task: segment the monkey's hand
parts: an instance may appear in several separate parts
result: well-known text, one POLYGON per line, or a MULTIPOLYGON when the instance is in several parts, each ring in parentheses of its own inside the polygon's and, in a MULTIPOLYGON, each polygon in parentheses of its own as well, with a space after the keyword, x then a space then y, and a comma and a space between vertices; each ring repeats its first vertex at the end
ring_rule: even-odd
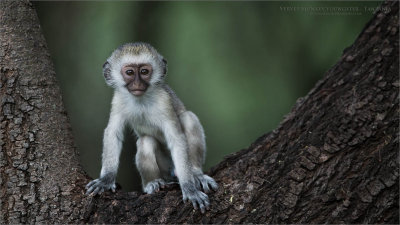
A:
POLYGON ((210 203, 209 202, 208 196, 204 193, 198 190, 193 183, 183 183, 185 184, 181 184, 181 186, 183 197, 183 201, 185 202, 189 200, 192 202, 193 206, 195 209, 200 208, 201 212, 201 213, 205 213, 205 210, 210 208, 209 207, 210 203))
POLYGON ((94 195, 100 194, 107 190, 113 190, 111 191, 115 192, 116 187, 114 179, 107 179, 107 177, 102 177, 89 182, 86 186, 86 190, 87 188, 86 194, 89 195, 96 196, 94 195))

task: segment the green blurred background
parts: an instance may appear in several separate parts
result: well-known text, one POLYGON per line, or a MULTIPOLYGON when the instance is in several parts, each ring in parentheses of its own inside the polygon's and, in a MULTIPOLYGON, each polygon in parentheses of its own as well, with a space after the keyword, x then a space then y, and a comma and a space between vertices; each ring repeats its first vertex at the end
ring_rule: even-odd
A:
MULTIPOLYGON (((144 41, 153 45, 169 62, 168 82, 189 109, 198 115, 206 131, 208 149, 205 170, 222 160, 225 155, 247 147, 258 137, 274 129, 290 110, 297 98, 305 95, 330 67, 338 61, 343 50, 351 45, 369 19, 373 16, 373 10, 380 2, 249 2, 173 2, 144 2, 140 1, 114 2, 34 2, 55 66, 56 73, 62 89, 64 101, 71 121, 75 140, 85 170, 94 178, 98 176, 101 166, 102 136, 108 120, 112 90, 106 86, 102 74, 102 65, 114 49, 126 42, 144 41)), ((140 190, 140 179, 133 162, 135 151, 135 137, 127 130, 117 182, 127 191, 140 190)))

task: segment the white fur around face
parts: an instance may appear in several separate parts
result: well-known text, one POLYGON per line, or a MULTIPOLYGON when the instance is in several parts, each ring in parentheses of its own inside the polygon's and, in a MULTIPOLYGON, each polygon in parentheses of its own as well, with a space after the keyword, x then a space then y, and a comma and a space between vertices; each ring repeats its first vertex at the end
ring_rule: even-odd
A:
POLYGON ((138 55, 126 55, 121 58, 122 59, 117 60, 112 57, 114 56, 111 56, 108 60, 108 61, 113 62, 111 66, 111 76, 113 77, 116 88, 121 89, 121 88, 126 89, 125 87, 126 83, 123 79, 121 72, 122 67, 128 64, 140 64, 149 63, 152 67, 153 70, 152 75, 150 82, 150 87, 156 83, 162 81, 162 72, 163 74, 162 68, 160 64, 157 59, 153 56, 149 54, 142 53, 138 55))

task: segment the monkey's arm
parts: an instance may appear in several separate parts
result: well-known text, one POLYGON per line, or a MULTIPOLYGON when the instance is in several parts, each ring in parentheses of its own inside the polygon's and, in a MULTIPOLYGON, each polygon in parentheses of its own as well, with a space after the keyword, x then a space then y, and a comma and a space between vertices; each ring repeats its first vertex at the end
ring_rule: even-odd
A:
POLYGON ((199 207, 202 213, 204 213, 205 209, 209 207, 209 200, 207 195, 199 190, 200 187, 196 186, 193 174, 193 170, 192 165, 189 160, 188 151, 188 147, 186 139, 184 134, 178 125, 179 122, 170 122, 165 123, 164 129, 164 133, 168 147, 171 151, 172 159, 175 167, 176 175, 178 178, 182 192, 184 202, 185 201, 190 200, 195 208, 199 207))
POLYGON ((106 190, 110 190, 115 191, 116 186, 115 184, 115 180, 118 168, 121 149, 122 149, 123 133, 125 121, 121 115, 112 110, 109 122, 104 132, 103 146, 102 163, 102 167, 100 175, 100 178, 94 180, 86 185, 87 190, 86 194, 91 194, 95 195, 99 193, 100 194, 106 190))

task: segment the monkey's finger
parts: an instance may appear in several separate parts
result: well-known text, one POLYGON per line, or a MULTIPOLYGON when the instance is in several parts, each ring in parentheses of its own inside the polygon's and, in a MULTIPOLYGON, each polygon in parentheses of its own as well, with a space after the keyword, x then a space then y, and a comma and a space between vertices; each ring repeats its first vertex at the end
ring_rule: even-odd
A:
POLYGON ((112 188, 110 188, 112 192, 115 192, 116 190, 116 184, 115 183, 110 187, 112 188))
POLYGON ((198 208, 197 203, 197 201, 193 200, 192 199, 192 204, 195 210, 196 209, 198 208))
POLYGON ((210 203, 208 197, 200 199, 202 200, 202 204, 205 208, 209 209, 210 203))
POLYGON ((90 188, 91 186, 97 182, 97 180, 93 180, 86 185, 86 189, 90 188))
POLYGON ((195 209, 197 209, 197 205, 198 205, 201 211, 201 213, 204 213, 206 208, 209 206, 209 202, 208 197, 207 195, 200 191, 198 191, 192 199, 191 197, 191 200, 195 209))
POLYGON ((210 186, 212 190, 216 191, 218 189, 218 185, 213 178, 209 177, 208 175, 204 175, 204 177, 208 186, 210 186))
POLYGON ((218 184, 213 180, 208 184, 210 185, 212 190, 217 191, 218 189, 218 184))
POLYGON ((187 203, 188 199, 186 195, 184 194, 183 193, 183 198, 182 199, 184 203, 187 203))
POLYGON ((210 204, 209 200, 207 199, 209 198, 205 199, 204 200, 204 205, 208 208, 210 204))
POLYGON ((196 201, 199 206, 201 213, 204 214, 206 209, 209 205, 208 201, 206 200, 208 199, 199 198, 201 199, 197 199, 197 201, 196 201))
POLYGON ((93 192, 93 195, 97 195, 102 188, 100 187, 96 187, 93 192))
POLYGON ((203 205, 205 204, 200 204, 200 210, 203 215, 205 212, 205 208, 207 208, 203 205))
POLYGON ((90 187, 86 192, 87 195, 91 194, 93 191, 95 187, 96 186, 90 186, 90 187))
POLYGON ((202 187, 205 193, 209 193, 211 191, 209 187, 208 183, 204 182, 202 183, 202 187))

